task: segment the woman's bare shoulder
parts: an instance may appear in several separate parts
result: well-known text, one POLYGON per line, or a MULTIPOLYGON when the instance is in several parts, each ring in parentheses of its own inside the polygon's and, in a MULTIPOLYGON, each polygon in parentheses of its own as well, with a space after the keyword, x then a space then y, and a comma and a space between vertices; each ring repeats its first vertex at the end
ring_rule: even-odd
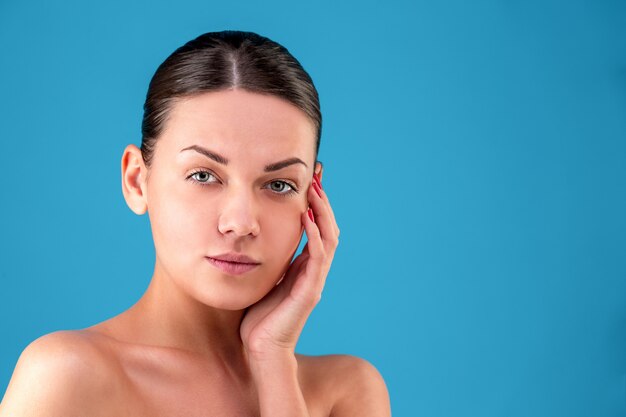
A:
POLYGON ((104 406, 116 387, 116 380, 112 378, 114 369, 99 345, 87 333, 76 330, 61 330, 44 335, 31 342, 22 352, 19 357, 0 407, 0 417, 17 415, 42 416, 72 416, 84 415, 86 410, 94 411, 90 415, 104 415, 107 411, 104 406))
POLYGON ((298 362, 299 377, 304 387, 326 398, 330 407, 329 414, 336 417, 356 415, 363 416, 390 416, 390 404, 388 391, 384 379, 376 367, 365 359, 355 356, 343 354, 337 354, 314 356, 296 354, 298 362))

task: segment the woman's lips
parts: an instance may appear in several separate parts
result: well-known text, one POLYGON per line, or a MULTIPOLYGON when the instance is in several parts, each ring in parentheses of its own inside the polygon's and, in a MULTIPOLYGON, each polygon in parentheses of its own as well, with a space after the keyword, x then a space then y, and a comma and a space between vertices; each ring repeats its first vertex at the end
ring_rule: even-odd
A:
POLYGON ((248 272, 253 269, 260 265, 258 264, 254 264, 234 262, 230 262, 212 258, 210 256, 205 258, 214 266, 223 272, 232 275, 239 275, 248 272))

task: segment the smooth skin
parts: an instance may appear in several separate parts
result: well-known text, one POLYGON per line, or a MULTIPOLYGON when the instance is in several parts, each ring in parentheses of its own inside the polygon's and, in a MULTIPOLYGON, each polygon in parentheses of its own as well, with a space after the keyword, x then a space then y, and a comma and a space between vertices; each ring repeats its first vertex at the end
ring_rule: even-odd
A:
POLYGON ((314 127, 303 111, 275 96, 232 89, 196 95, 176 102, 157 145, 151 167, 147 169, 136 146, 128 144, 122 156, 122 188, 126 202, 135 214, 149 213, 156 255, 154 274, 147 289, 137 303, 119 315, 85 329, 59 331, 42 336, 27 346, 20 357, 0 407, 0 417, 147 416, 241 416, 294 417, 391 416, 389 397, 384 380, 375 367, 364 359, 348 355, 305 356, 295 352, 296 343, 310 314, 320 299, 338 242, 339 230, 326 193, 315 185, 314 174, 322 181, 322 165, 315 162, 314 127), (244 253, 261 263, 254 269, 241 275, 224 274, 205 259, 226 252, 244 253), (272 170, 265 169, 271 164, 293 158, 303 161, 272 170), (308 241, 300 255, 293 259, 305 231, 308 241), (223 158, 204 155, 201 147, 223 158), (306 214, 311 207, 314 221, 306 214))

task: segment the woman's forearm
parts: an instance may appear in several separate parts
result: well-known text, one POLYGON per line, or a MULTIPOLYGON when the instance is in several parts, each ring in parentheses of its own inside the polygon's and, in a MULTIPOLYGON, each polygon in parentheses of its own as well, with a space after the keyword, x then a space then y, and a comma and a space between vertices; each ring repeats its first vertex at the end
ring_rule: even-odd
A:
POLYGON ((260 407, 260 413, 262 417, 310 417, 299 383, 297 374, 298 368, 297 360, 294 354, 282 354, 268 358, 250 360, 250 367, 257 389, 260 407))

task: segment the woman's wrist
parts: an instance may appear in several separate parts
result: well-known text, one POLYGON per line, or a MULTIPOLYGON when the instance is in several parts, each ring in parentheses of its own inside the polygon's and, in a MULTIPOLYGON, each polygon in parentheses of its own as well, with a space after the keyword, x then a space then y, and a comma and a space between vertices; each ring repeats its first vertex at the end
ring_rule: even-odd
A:
POLYGON ((298 379, 298 365, 295 352, 274 352, 269 355, 249 357, 248 359, 250 370, 257 388, 261 412, 261 416, 284 417, 309 417, 308 411, 298 379))
POLYGON ((248 362, 251 373, 257 383, 267 382, 267 378, 273 378, 279 376, 282 378, 297 379, 297 375, 298 365, 297 360, 293 351, 273 351, 275 352, 261 354, 257 353, 253 354, 248 354, 248 362))
POLYGON ((267 346, 271 344, 267 344, 263 346, 248 346, 244 345, 244 347, 248 361, 260 364, 264 362, 280 362, 286 360, 295 359, 295 346, 267 346))

